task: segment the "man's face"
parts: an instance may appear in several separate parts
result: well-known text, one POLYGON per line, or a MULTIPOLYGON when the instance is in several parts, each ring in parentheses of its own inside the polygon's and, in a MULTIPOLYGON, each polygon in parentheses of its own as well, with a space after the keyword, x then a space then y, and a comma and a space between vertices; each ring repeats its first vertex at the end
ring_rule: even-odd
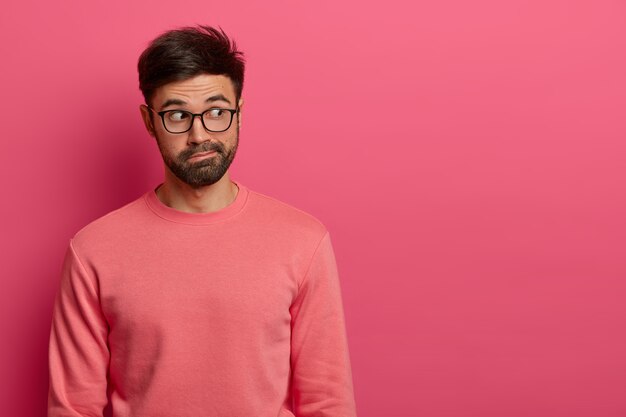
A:
MULTIPOLYGON (((155 137, 166 166, 179 180, 195 188, 213 184, 223 177, 233 160, 237 151, 240 120, 240 114, 236 113, 228 130, 221 132, 210 132, 204 128, 200 117, 195 117, 191 129, 183 133, 171 133, 166 130, 157 112, 168 110, 184 110, 198 114, 212 108, 236 109, 234 88, 230 79, 222 75, 202 74, 186 80, 167 84, 156 90, 151 103, 152 111, 144 105, 141 106, 142 117, 150 134, 155 137)), ((240 99, 239 108, 244 104, 240 99)))

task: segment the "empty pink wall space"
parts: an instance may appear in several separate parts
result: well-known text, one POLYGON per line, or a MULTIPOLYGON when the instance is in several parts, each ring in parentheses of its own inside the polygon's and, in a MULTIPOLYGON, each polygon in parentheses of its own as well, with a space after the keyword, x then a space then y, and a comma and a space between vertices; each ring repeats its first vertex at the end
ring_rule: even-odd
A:
POLYGON ((198 24, 221 26, 236 42, 247 58, 239 148, 230 175, 252 189, 311 213, 326 225, 332 237, 340 276, 359 417, 626 417, 626 2, 621 0, 335 1, 27 1, 5 2, 0 9, 1 246, 0 337, 0 415, 10 417, 45 416, 48 384, 47 352, 53 301, 68 240, 87 223, 134 199, 162 182, 163 168, 157 146, 142 126, 136 61, 150 40, 167 29, 198 24))

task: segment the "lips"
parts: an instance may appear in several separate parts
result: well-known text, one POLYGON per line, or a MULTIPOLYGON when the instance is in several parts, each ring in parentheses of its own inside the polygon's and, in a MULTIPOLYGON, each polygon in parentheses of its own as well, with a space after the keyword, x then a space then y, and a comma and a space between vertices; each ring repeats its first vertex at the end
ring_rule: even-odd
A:
POLYGON ((203 152, 199 152, 192 155, 188 158, 189 160, 197 158, 201 158, 205 156, 209 156, 218 152, 215 150, 211 150, 209 151, 203 152))
POLYGON ((216 152, 214 151, 208 151, 206 152, 202 152, 194 154, 190 157, 194 158, 192 157, 197 157, 206 155, 211 154, 216 152))

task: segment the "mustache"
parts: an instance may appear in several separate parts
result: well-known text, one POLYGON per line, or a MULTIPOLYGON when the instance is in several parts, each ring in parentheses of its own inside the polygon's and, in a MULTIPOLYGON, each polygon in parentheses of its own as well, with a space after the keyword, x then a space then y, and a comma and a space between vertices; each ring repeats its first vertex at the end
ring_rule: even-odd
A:
POLYGON ((223 146, 218 143, 209 143, 205 142, 199 145, 193 146, 181 152, 178 156, 179 160, 186 160, 198 153, 208 152, 215 151, 219 153, 223 153, 223 146))

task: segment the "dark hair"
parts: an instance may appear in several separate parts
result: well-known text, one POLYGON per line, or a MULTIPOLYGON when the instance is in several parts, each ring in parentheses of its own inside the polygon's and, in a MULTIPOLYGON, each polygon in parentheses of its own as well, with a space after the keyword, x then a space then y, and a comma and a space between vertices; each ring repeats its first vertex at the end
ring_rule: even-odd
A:
POLYGON ((195 27, 185 27, 165 32, 152 41, 141 55, 138 62, 139 86, 148 105, 156 89, 171 82, 185 80, 204 73, 216 75, 224 75, 230 78, 235 89, 236 101, 240 98, 243 87, 245 63, 243 53, 237 50, 236 43, 227 36, 221 27, 217 29, 210 26, 199 25, 195 27))

